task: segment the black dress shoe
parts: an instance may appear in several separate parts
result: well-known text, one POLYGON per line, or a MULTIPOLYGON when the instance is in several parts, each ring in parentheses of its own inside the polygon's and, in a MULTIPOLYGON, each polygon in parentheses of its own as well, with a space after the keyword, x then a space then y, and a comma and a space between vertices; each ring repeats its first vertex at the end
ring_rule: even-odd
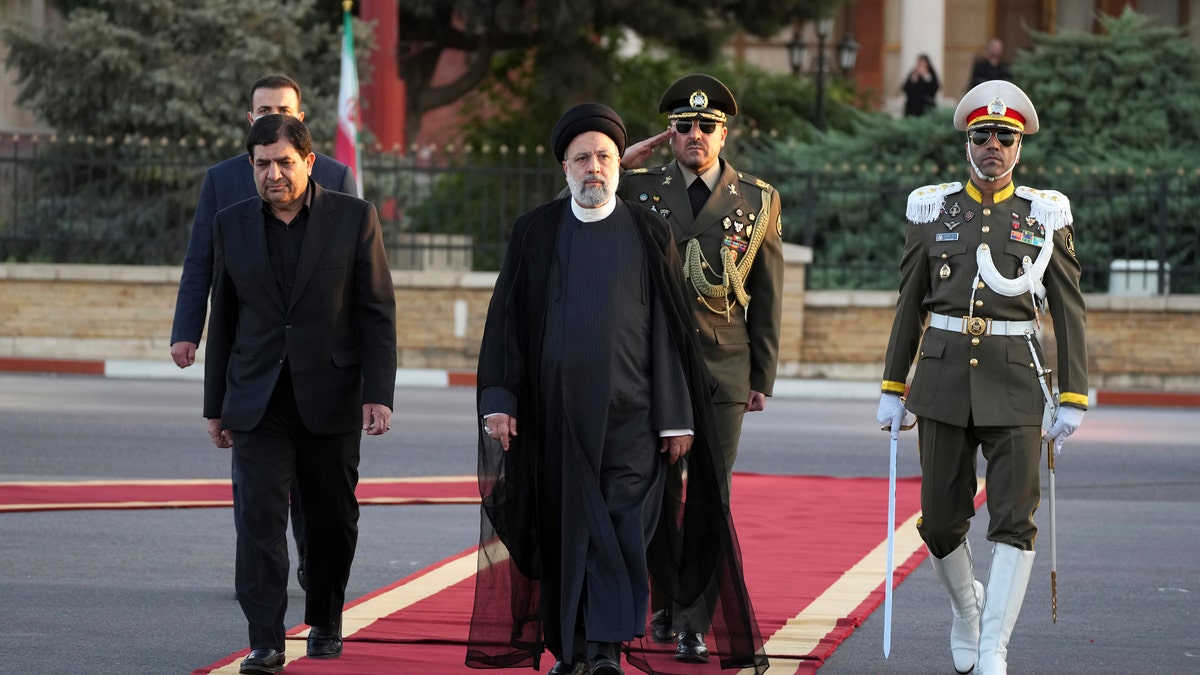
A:
POLYGON ((284 653, 271 649, 253 649, 241 663, 239 673, 244 674, 272 674, 282 672, 285 660, 284 653))
POLYGON ((330 659, 339 657, 343 650, 343 643, 340 634, 340 627, 322 627, 312 626, 310 630, 306 644, 308 657, 318 659, 330 659))
POLYGON ((672 624, 673 621, 670 609, 662 609, 655 612, 650 622, 650 631, 652 640, 656 642, 665 644, 674 641, 676 636, 672 624))
POLYGON ((709 656, 709 651, 703 640, 703 634, 695 632, 680 632, 675 653, 675 660, 692 663, 707 663, 709 656))
POLYGON ((587 675, 625 675, 618 661, 604 656, 597 656, 590 661, 587 673, 587 675))
POLYGON ((548 671, 548 675, 588 675, 588 664, 584 658, 578 658, 574 665, 569 665, 560 660, 556 661, 553 667, 548 671))

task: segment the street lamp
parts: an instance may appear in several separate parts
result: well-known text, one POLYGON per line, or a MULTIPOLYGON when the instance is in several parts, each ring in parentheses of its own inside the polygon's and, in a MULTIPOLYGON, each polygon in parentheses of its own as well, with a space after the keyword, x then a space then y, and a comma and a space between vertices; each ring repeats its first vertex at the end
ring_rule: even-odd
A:
MULTIPOLYGON (((826 129, 825 114, 825 80, 827 72, 827 62, 826 43, 832 32, 834 20, 828 17, 817 20, 815 28, 817 36, 815 78, 816 76, 816 92, 814 116, 815 125, 822 130, 826 129)), ((795 29, 791 40, 787 44, 790 64, 794 75, 798 75, 809 70, 808 65, 808 44, 802 40, 799 30, 795 29)), ((848 31, 836 45, 838 66, 845 72, 850 72, 854 69, 859 45, 848 31)))

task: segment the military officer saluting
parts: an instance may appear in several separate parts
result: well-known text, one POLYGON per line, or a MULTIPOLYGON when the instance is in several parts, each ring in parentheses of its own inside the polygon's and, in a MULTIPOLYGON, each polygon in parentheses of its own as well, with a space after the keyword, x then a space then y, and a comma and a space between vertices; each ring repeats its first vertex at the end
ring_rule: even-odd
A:
MULTIPOLYGON (((693 316, 706 365, 718 383, 713 398, 725 464, 726 498, 745 413, 762 410, 775 382, 781 319, 783 266, 780 203, 778 192, 765 181, 735 169, 719 156, 728 136, 727 117, 737 114, 737 102, 727 86, 708 74, 688 74, 671 84, 660 100, 659 112, 668 114, 668 130, 632 146, 622 156, 624 174, 620 196, 653 209, 670 224, 684 264, 687 289, 694 298, 693 316), (675 159, 666 166, 633 169, 650 157, 656 147, 669 140, 675 159)), ((702 637, 710 620, 703 602, 692 608, 664 607, 659 593, 651 599, 656 613, 651 625, 652 636, 659 641, 677 640, 676 659, 703 663, 709 656, 702 637)), ((674 467, 667 489, 674 495, 680 495, 682 461, 674 467)))
POLYGON ((952 610, 951 647, 955 670, 993 675, 1006 673, 1008 640, 1021 607, 1034 558, 1034 512, 1040 501, 1039 463, 1042 441, 1053 442, 1055 453, 1080 424, 1088 404, 1085 316, 1069 201, 1059 192, 1018 187, 1011 181, 1024 137, 1039 131, 1036 109, 1022 90, 1007 81, 991 80, 972 88, 960 102, 954 114, 955 128, 966 132, 965 150, 970 167, 968 182, 926 186, 909 197, 899 296, 886 356, 878 420, 896 435, 910 412, 917 418, 922 473, 920 534, 927 545, 936 574, 950 593, 952 610), (974 511, 977 447, 987 461, 988 538, 994 546, 986 588, 976 580, 966 536, 974 511), (1046 401, 1038 374, 1047 364, 1037 337, 1040 327, 1052 317, 1057 350, 1058 401, 1046 401), (1049 406, 1055 413, 1048 432, 1042 435, 1043 411, 1049 406), (905 382, 915 357, 917 364, 907 399, 905 382))

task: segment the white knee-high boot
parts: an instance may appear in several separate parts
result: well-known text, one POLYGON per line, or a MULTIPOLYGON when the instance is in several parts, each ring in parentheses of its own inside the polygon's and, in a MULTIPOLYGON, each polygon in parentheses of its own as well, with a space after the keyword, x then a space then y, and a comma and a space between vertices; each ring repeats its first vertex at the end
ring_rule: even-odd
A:
POLYGON ((996 543, 986 591, 986 599, 982 614, 977 675, 1007 675, 1007 645, 1022 605, 1035 556, 1034 551, 1024 551, 1008 544, 996 543))
POLYGON ((974 578, 971 550, 966 540, 960 546, 943 558, 939 559, 931 555, 930 561, 937 575, 950 594, 953 618, 950 640, 953 661, 956 672, 962 674, 970 673, 975 666, 979 645, 981 612, 985 596, 984 586, 974 578))

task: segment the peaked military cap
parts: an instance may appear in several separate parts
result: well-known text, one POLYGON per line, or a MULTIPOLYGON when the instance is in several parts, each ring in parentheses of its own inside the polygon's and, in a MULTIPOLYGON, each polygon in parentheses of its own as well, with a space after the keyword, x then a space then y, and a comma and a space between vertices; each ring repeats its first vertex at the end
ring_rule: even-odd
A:
POLYGON ((701 73, 692 73, 679 78, 668 88, 660 100, 659 113, 668 113, 670 119, 687 119, 698 118, 724 123, 727 115, 737 115, 737 104, 733 95, 725 85, 714 77, 701 73))
POLYGON ((996 128, 1007 129, 1027 135, 1035 133, 1039 130, 1038 116, 1032 102, 1020 88, 1010 82, 1002 80, 991 80, 979 84, 970 90, 960 101, 954 113, 953 121, 956 129, 962 131, 974 128, 996 128))

